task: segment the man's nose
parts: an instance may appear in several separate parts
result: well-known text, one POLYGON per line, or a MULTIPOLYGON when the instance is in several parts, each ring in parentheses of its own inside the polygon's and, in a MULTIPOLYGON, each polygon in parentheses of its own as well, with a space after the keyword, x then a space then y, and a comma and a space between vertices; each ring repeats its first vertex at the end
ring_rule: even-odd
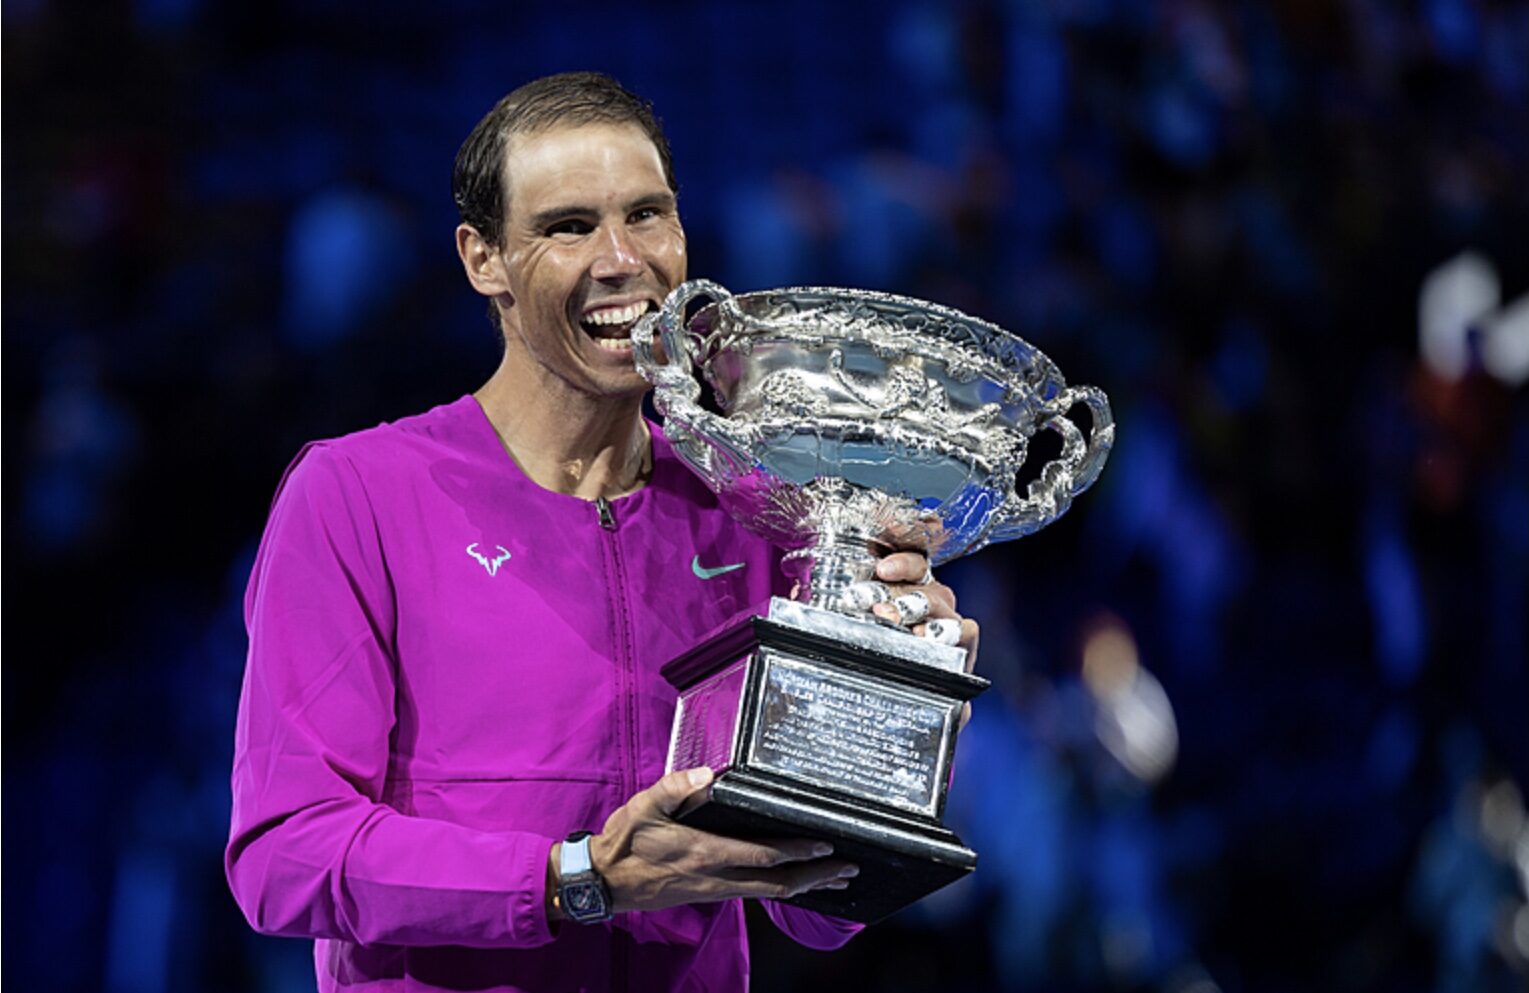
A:
POLYGON ((591 268, 591 277, 602 280, 623 279, 639 274, 643 265, 640 254, 628 231, 621 225, 611 225, 602 232, 597 247, 597 253, 591 268))

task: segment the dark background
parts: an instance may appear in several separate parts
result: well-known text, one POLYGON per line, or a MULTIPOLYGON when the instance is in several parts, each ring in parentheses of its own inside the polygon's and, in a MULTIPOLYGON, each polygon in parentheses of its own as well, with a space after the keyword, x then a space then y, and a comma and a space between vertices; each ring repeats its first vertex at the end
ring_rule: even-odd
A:
POLYGON ((803 952, 756 928, 757 990, 1516 991, 1528 984, 1529 644, 1529 5, 1495 0, 879 2, 464 4, 8 0, 4 5, 4 979, 13 990, 287 991, 313 988, 308 944, 250 933, 221 880, 234 711, 243 661, 242 588, 278 473, 302 442, 413 413, 479 386, 498 361, 494 335, 452 252, 451 157, 474 122, 508 89, 550 70, 601 68, 654 101, 673 140, 694 274, 743 290, 801 282, 877 287, 938 300, 1000 323, 1048 351, 1071 380, 1105 388, 1121 426, 1100 483, 1050 530, 952 566, 947 577, 983 628, 982 670, 995 681, 961 742, 951 821, 983 858, 978 874, 829 955, 803 952))

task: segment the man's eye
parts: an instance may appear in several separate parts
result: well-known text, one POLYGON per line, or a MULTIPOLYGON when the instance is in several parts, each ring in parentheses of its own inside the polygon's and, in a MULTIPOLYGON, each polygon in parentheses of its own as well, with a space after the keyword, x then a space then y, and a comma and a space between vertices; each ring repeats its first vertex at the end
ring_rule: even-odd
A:
POLYGON ((648 220, 659 216, 659 210, 654 207, 644 207, 634 211, 631 217, 631 222, 635 223, 648 220))
POLYGON ((580 235, 587 234, 592 230, 592 226, 585 221, 574 219, 562 220, 550 226, 546 229, 547 236, 566 235, 580 235))

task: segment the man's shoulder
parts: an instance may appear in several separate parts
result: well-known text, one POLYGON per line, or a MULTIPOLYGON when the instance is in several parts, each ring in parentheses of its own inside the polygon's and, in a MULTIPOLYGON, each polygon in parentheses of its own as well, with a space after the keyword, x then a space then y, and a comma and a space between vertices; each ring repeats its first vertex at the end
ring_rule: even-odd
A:
POLYGON ((405 496, 443 464, 484 458, 483 415, 471 395, 420 413, 349 433, 310 441, 291 459, 277 487, 278 495, 294 488, 312 497, 350 502, 360 499, 388 501, 390 494, 405 496))
POLYGON ((467 395, 455 401, 437 406, 426 411, 345 434, 312 442, 307 449, 321 449, 350 463, 360 470, 397 471, 420 459, 434 459, 450 453, 467 454, 480 447, 475 417, 481 420, 482 416, 474 397, 467 395))

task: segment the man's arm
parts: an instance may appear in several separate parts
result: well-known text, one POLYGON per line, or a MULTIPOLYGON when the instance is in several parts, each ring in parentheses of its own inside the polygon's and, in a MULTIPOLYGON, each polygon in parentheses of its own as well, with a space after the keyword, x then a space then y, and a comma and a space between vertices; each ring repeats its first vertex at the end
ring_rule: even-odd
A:
POLYGON ((554 839, 523 832, 484 832, 441 821, 407 816, 381 803, 395 709, 395 665, 389 649, 394 624, 393 597, 367 495, 348 460, 320 444, 301 453, 282 482, 258 556, 245 603, 251 642, 236 731, 231 835, 224 862, 232 892, 252 926, 265 933, 383 943, 531 947, 551 940, 545 909, 546 860, 554 839))
MULTIPOLYGON (((253 927, 265 933, 391 944, 532 947, 551 940, 549 913, 556 884, 555 839, 525 832, 487 832, 401 813, 382 803, 395 713, 395 661, 392 655, 393 595, 366 492, 345 456, 321 444, 303 452, 283 480, 255 566, 245 606, 251 642, 236 735, 232 828, 224 865, 235 898, 253 927)), ((756 844, 710 835, 678 824, 669 817, 691 793, 709 783, 709 773, 692 782, 680 771, 638 794, 611 816, 592 847, 596 866, 611 887, 617 911, 652 909, 748 896, 785 896, 837 882, 845 864, 821 857, 809 841, 756 844)))

